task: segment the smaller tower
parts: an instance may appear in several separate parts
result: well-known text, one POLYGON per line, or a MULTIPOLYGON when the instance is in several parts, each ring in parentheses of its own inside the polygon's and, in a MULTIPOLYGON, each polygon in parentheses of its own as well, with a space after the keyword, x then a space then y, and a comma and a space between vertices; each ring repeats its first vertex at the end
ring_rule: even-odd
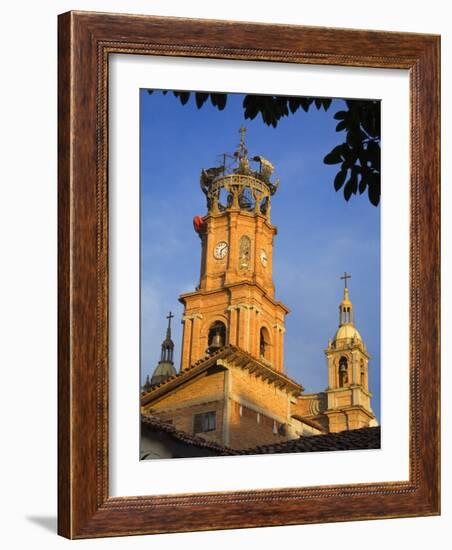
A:
POLYGON ((173 360, 174 348, 174 344, 171 338, 171 320, 174 316, 170 311, 167 317, 168 323, 165 340, 161 343, 161 355, 160 360, 152 376, 150 383, 150 388, 151 388, 163 382, 169 378, 177 374, 175 369, 173 360))
POLYGON ((334 432, 371 426, 377 423, 370 403, 372 395, 369 391, 368 382, 368 365, 370 357, 366 347, 354 323, 353 305, 349 297, 347 281, 352 276, 346 273, 339 278, 344 282, 344 294, 339 306, 339 326, 333 339, 329 341, 328 347, 325 351, 328 371, 327 406, 325 413, 328 417, 329 423, 329 431, 334 432))

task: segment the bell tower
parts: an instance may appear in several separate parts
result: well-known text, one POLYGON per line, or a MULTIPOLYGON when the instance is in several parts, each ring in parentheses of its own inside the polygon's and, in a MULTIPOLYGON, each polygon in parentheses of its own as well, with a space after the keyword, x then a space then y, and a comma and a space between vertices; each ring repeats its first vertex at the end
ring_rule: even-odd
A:
POLYGON ((339 326, 333 339, 329 341, 328 347, 325 351, 328 371, 327 406, 325 413, 328 417, 330 432, 334 432, 378 425, 371 407, 371 399, 372 395, 369 391, 368 380, 368 365, 370 357, 364 342, 354 323, 353 305, 349 297, 349 292, 347 281, 352 276, 345 273, 341 278, 344 282, 344 294, 339 306, 339 326))
POLYGON ((194 227, 201 241, 201 263, 199 284, 195 291, 181 295, 179 299, 185 308, 183 319, 184 327, 181 363, 181 370, 187 369, 196 361, 228 344, 241 348, 277 371, 283 371, 283 345, 285 326, 285 316, 289 311, 285 305, 275 299, 275 290, 272 275, 273 241, 278 229, 270 221, 271 199, 278 189, 279 181, 270 181, 275 167, 267 160, 259 155, 249 158, 245 140, 245 128, 241 126, 239 146, 232 155, 223 155, 223 165, 202 170, 200 180, 201 189, 205 195, 207 212, 204 216, 194 216, 194 227))

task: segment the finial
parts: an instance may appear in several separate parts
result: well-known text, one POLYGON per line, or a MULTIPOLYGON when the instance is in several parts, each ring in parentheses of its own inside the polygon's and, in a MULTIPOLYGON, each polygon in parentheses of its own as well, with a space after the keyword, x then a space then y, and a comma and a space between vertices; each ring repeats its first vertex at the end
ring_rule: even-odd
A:
POLYGON ((245 126, 241 125, 239 129, 239 132, 241 136, 240 141, 240 145, 244 147, 245 141, 244 142, 245 134, 247 130, 245 126))
POLYGON ((344 275, 339 278, 342 280, 344 280, 344 290, 347 289, 347 279, 351 278, 352 276, 346 272, 344 272, 344 275))
POLYGON ((353 318, 352 311, 353 307, 348 294, 347 280, 351 278, 351 275, 344 271, 344 275, 339 278, 344 281, 344 296, 342 301, 339 306, 340 318, 340 325, 349 323, 353 324, 353 318))
POLYGON ((240 159, 246 157, 248 152, 247 148, 245 144, 245 134, 247 130, 245 126, 241 125, 239 129, 240 137, 240 141, 238 149, 236 153, 234 154, 240 159))
POLYGON ((167 317, 166 317, 168 320, 168 328, 170 328, 171 322, 171 320, 174 316, 171 311, 170 311, 167 317))
POLYGON ((167 317, 166 317, 168 320, 168 325, 166 335, 167 340, 170 340, 171 338, 171 320, 174 316, 171 311, 170 311, 167 317))

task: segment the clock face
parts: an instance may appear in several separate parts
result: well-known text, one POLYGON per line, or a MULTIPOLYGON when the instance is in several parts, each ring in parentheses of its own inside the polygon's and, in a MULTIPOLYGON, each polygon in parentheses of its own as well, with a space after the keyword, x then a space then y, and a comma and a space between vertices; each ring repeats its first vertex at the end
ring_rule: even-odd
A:
POLYGON ((268 260, 266 251, 263 249, 261 249, 260 254, 260 259, 263 266, 266 267, 267 265, 268 260))
POLYGON ((216 245, 214 249, 214 257, 217 259, 224 259, 227 254, 228 249, 228 245, 227 242, 223 241, 219 241, 216 245))

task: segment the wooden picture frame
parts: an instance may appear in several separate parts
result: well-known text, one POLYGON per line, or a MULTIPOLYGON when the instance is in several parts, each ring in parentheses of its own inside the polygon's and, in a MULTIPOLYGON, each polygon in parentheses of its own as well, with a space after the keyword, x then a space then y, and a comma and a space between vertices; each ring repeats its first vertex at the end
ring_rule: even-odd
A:
POLYGON ((70 12, 59 16, 58 193, 59 222, 58 265, 59 314, 58 319, 58 454, 58 533, 69 538, 78 538, 298 524, 431 515, 440 514, 440 336, 440 192, 439 97, 440 38, 433 35, 262 24, 80 12, 70 12), (136 497, 109 497, 108 484, 108 106, 108 55, 115 53, 268 61, 339 66, 407 69, 410 74, 411 140, 410 227, 410 448, 408 481, 244 491, 136 497))

